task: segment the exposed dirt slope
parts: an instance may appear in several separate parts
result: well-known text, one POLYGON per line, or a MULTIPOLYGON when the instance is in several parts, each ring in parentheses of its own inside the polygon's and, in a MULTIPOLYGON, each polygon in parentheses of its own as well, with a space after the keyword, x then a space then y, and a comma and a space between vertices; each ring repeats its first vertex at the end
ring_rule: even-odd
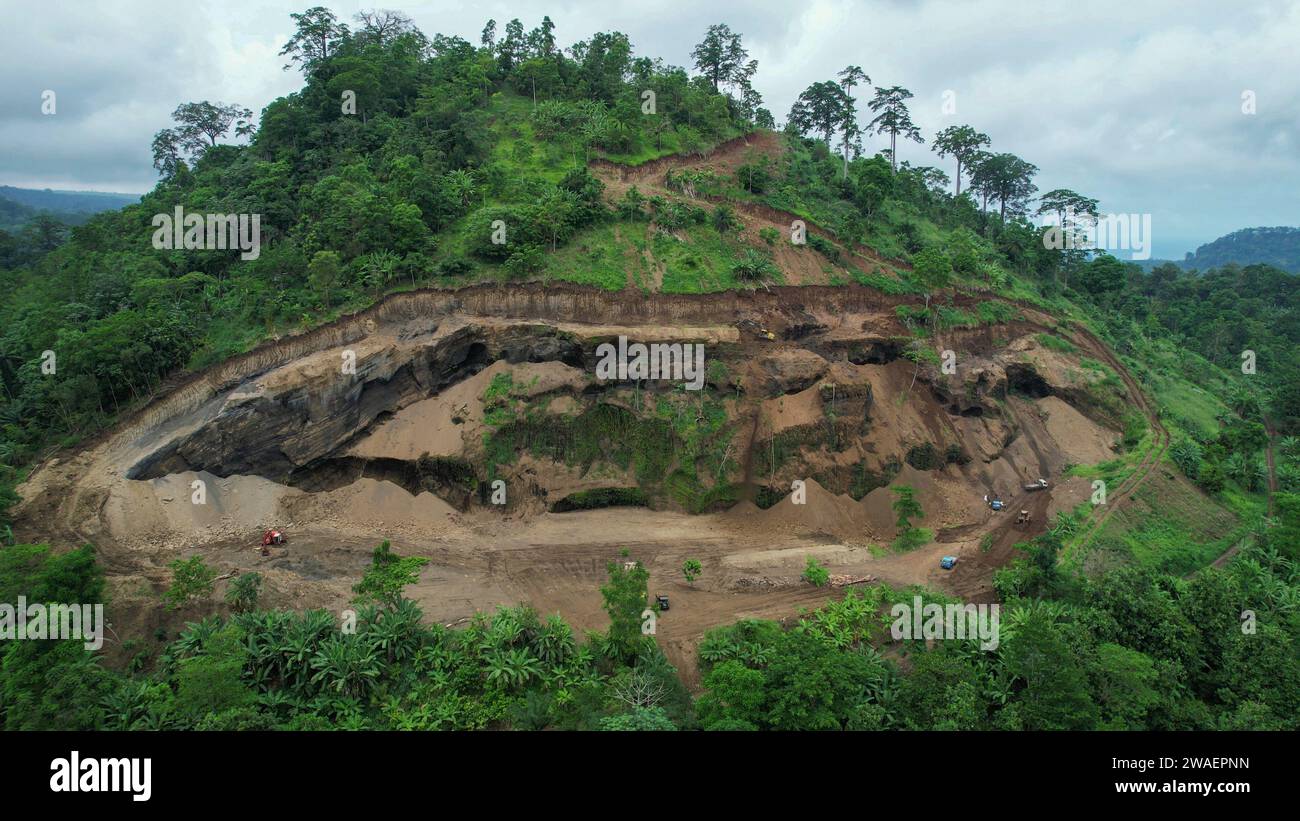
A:
MULTIPOLYGON (((629 166, 598 159, 591 162, 590 167, 606 186, 606 198, 612 203, 622 199, 628 190, 635 186, 642 195, 718 202, 717 198, 691 192, 671 191, 666 184, 667 174, 688 171, 710 171, 724 179, 733 179, 739 167, 765 158, 779 164, 784 148, 780 134, 768 131, 760 131, 724 142, 702 156, 678 154, 656 159, 637 166, 629 166)), ((794 246, 788 240, 793 222, 803 222, 809 235, 822 237, 843 248, 845 244, 830 231, 804 217, 760 203, 728 199, 727 204, 740 215, 743 226, 740 240, 751 246, 769 251, 788 285, 824 285, 830 281, 830 272, 843 269, 843 265, 835 265, 809 246, 794 246), (758 236, 762 229, 774 229, 782 240, 769 247, 758 236)), ((865 245, 855 243, 849 249, 849 264, 865 273, 891 274, 891 268, 909 269, 910 265, 900 260, 887 259, 865 245)), ((660 267, 653 291, 662 286, 662 271, 660 267)))
MULTIPOLYGON (((266 575, 267 605, 341 609, 379 539, 432 560, 413 592, 430 617, 452 625, 481 609, 524 601, 587 628, 603 625, 598 586, 623 549, 651 569, 652 593, 670 594, 675 606, 660 622, 660 641, 689 677, 698 639, 710 628, 744 616, 787 617, 838 594, 799 581, 806 557, 815 556, 833 572, 868 576, 897 585, 925 584, 976 600, 992 597, 991 574, 1057 510, 1078 502, 1079 488, 1057 482, 1064 464, 1096 457, 1116 440, 1115 421, 1080 400, 1087 392, 1067 360, 1034 342, 1053 322, 1029 308, 1007 326, 946 332, 933 341, 958 353, 958 373, 948 376, 901 359, 895 299, 863 288, 789 288, 698 296, 615 294, 570 288, 523 286, 404 294, 309 334, 285 339, 189 378, 97 441, 42 465, 21 489, 17 534, 67 545, 93 540, 110 575, 119 626, 143 629, 156 622, 157 598, 172 558, 200 553, 221 572, 256 570, 266 575), (650 487, 652 506, 551 513, 556 502, 586 492, 637 486, 636 465, 567 463, 524 448, 495 468, 508 490, 508 504, 493 506, 458 470, 485 480, 485 442, 500 428, 500 414, 538 414, 555 426, 595 407, 644 408, 637 421, 696 397, 709 397, 725 414, 723 466, 700 469, 701 482, 737 482, 751 499, 805 482, 806 504, 787 497, 763 511, 747 500, 702 516, 685 513, 673 492, 650 487), (622 335, 646 341, 699 343, 726 372, 697 396, 665 385, 604 384, 593 377, 596 345, 622 335), (887 549, 895 534, 891 486, 914 486, 936 541, 904 554, 887 549), (287 528, 290 544, 265 558, 253 546, 263 527, 287 528), (699 558, 705 574, 692 586, 680 579, 684 559, 699 558), (1003 495, 1009 510, 996 515, 982 503, 984 494, 1003 495), (1046 493, 1016 490, 1041 476, 1054 482, 1046 493), (937 559, 951 553, 960 559, 955 571, 941 571, 937 559), (1032 511, 1027 527, 1012 521, 1021 506, 1032 511), (204 504, 193 504, 194 481, 203 482, 204 504)), ((1079 349, 1125 373, 1098 342, 1080 332, 1079 349)), ((1130 380, 1131 402, 1146 403, 1130 380)))

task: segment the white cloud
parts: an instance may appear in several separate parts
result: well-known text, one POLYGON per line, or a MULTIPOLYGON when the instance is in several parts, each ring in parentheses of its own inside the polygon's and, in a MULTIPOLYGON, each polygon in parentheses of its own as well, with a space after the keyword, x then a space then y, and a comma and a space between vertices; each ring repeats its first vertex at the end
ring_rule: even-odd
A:
MULTIPOLYGON (((740 33, 761 67, 755 83, 780 121, 801 89, 852 64, 860 65, 878 85, 903 85, 914 92, 913 115, 927 138, 946 125, 966 121, 991 135, 995 149, 1014 152, 1040 167, 1039 188, 1069 187, 1100 199, 1105 210, 1152 212, 1157 255, 1175 255, 1238 227, 1298 223, 1294 193, 1300 180, 1296 113, 1300 104, 1300 1, 1271 0, 1243 3, 1111 0, 1085 2, 817 0, 801 3, 674 0, 629 5, 592 0, 487 2, 439 1, 400 5, 426 33, 457 34, 475 43, 485 20, 519 17, 529 29, 549 13, 564 44, 610 28, 628 32, 638 52, 682 66, 707 25, 724 21, 740 33), (1241 94, 1248 89, 1257 96, 1258 114, 1241 114, 1241 94), (957 114, 942 114, 942 93, 956 92, 957 114)), ((6 48, 0 55, 0 183, 142 191, 153 184, 148 142, 182 100, 209 99, 240 103, 256 110, 301 85, 296 72, 283 72, 279 50, 292 28, 288 15, 313 3, 254 0, 176 4, 51 0, 7 19, 6 48), (40 91, 48 87, 59 92, 59 114, 40 116, 40 91)), ((920 145, 900 146, 902 159, 952 169, 920 145)), ((363 3, 329 3, 340 17, 349 20, 363 3)), ((885 146, 879 137, 867 139, 869 149, 885 146)))

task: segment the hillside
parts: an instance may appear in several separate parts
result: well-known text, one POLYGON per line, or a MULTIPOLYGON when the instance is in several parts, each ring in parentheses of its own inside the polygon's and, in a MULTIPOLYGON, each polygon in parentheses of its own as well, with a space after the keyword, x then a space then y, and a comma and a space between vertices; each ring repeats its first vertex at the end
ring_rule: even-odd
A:
POLYGON ((1190 269, 1206 270, 1230 264, 1245 266, 1253 264, 1266 264, 1293 273, 1300 273, 1300 228, 1288 227, 1261 227, 1241 229, 1198 247, 1195 252, 1189 252, 1182 262, 1183 266, 1190 269))
MULTIPOLYGON (((1061 189, 1034 199, 1034 167, 973 132, 926 136, 974 164, 961 196, 944 173, 838 144, 859 126, 835 83, 813 82, 778 131, 727 28, 706 32, 695 74, 634 53, 628 36, 611 31, 561 50, 546 19, 528 33, 517 20, 480 44, 420 32, 398 14, 345 29, 319 8, 301 16, 286 50, 304 85, 253 116, 233 105, 185 104, 152 143, 161 181, 137 203, 96 215, 74 232, 0 232, 0 382, 0 508, 12 547, 0 552, 7 587, 107 602, 123 641, 100 654, 108 670, 13 642, 0 669, 0 693, 49 692, 0 702, 6 728, 230 729, 411 728, 728 729, 1295 729, 1300 688, 1294 534, 1300 509, 1300 292, 1295 277, 1266 263, 1187 274, 1047 247, 1029 216, 1080 195, 1061 189), (890 639, 886 607, 913 599, 1005 606, 1003 644, 986 656, 970 642, 890 639), (258 216, 257 246, 158 247, 156 219, 177 213, 258 216), (700 351, 700 374, 602 376, 603 347, 632 341, 700 351), (1247 603, 1260 613, 1262 641, 1240 633, 1237 616, 1247 603), (658 594, 673 601, 644 631, 644 612, 658 594), (358 615, 358 632, 335 631, 336 613, 358 615), (66 716, 59 704, 73 695, 94 706, 66 716), (198 680, 221 682, 211 701, 195 695, 198 680), (284 529, 289 543, 260 546, 269 528, 284 529)), ((906 116, 905 96, 880 88, 895 126, 906 116)))
POLYGON ((15 231, 30 222, 39 214, 44 213, 67 225, 80 225, 87 221, 91 215, 105 211, 116 210, 137 201, 139 197, 132 195, 96 192, 62 191, 47 189, 25 189, 0 184, 0 230, 15 231))
POLYGON ((1188 270, 1208 271, 1228 265, 1245 266, 1255 264, 1264 264, 1293 274, 1300 273, 1300 228, 1273 227, 1269 228, 1247 228, 1229 234, 1198 247, 1195 252, 1188 252, 1182 260, 1156 259, 1145 260, 1138 263, 1146 272, 1160 266, 1170 264, 1188 270))

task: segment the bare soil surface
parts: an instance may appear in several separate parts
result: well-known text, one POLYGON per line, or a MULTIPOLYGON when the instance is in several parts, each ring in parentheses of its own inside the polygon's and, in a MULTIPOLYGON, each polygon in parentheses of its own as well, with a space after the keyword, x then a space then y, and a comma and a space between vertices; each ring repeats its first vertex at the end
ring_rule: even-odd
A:
MULTIPOLYGON (((1060 480, 1062 468, 1108 455, 1117 435, 1111 422, 1069 402, 1068 364, 1032 342, 1050 321, 1028 308, 1008 326, 943 335, 942 343, 960 350, 962 365, 951 383, 889 353, 889 340, 901 331, 893 308, 900 300, 857 288, 805 288, 695 296, 593 294, 575 289, 520 287, 402 295, 331 327, 279 342, 190 378, 101 438, 40 465, 21 489, 16 533, 64 548, 93 541, 115 592, 109 615, 125 639, 165 623, 157 597, 169 580, 168 562, 199 553, 220 573, 262 572, 266 606, 343 610, 377 543, 388 538, 398 552, 431 560, 410 593, 431 620, 453 626, 496 606, 527 602, 543 613, 558 612, 578 629, 601 629, 606 622, 599 592, 609 562, 640 561, 650 570, 650 594, 669 595, 672 609, 659 618, 657 639, 691 686, 696 685, 695 650, 705 631, 744 618, 792 618, 844 592, 812 587, 799 578, 810 555, 838 575, 865 576, 896 586, 924 585, 974 601, 993 600, 992 575, 1056 514, 1086 498, 1086 483, 1060 480), (579 490, 630 485, 630 473, 583 470, 525 454, 505 469, 513 500, 502 508, 402 485, 396 470, 426 456, 482 460, 486 393, 495 375, 512 374, 511 404, 542 400, 551 414, 572 413, 594 394, 589 355, 596 344, 622 334, 641 339, 699 340, 745 377, 745 394, 726 400, 745 481, 784 485, 815 472, 842 476, 854 463, 880 467, 924 441, 957 445, 967 460, 919 469, 908 463, 858 500, 808 479, 805 505, 788 497, 764 511, 745 500, 726 510, 695 516, 674 508, 621 507, 565 513, 549 512, 548 502, 579 490), (840 449, 815 444, 773 476, 754 476, 755 453, 779 433, 822 430, 828 418, 859 420, 840 449), (936 540, 904 554, 888 548, 895 535, 891 486, 914 486, 936 540), (1048 395, 988 393, 1018 369, 1034 368, 1048 395), (256 544, 263 528, 285 529, 290 541, 264 558, 256 544), (338 363, 344 350, 355 353, 359 377, 341 380, 338 363), (688 557, 703 564, 701 578, 688 585, 680 572, 688 557), (995 514, 982 499, 1000 493, 1008 508, 995 514), (1052 483, 1046 491, 1019 490, 1041 476, 1052 483), (959 557, 952 571, 938 567, 945 554, 959 557), (194 482, 204 486, 205 503, 193 503, 194 482), (1014 523, 1021 508, 1031 512, 1028 524, 1014 523)), ((1075 342, 1123 376, 1131 401, 1148 410, 1137 386, 1101 343, 1080 331, 1075 342)), ((956 296, 958 306, 991 298, 956 296)))
MULTIPOLYGON (((710 197, 691 191, 672 191, 667 187, 666 177, 670 172, 710 171, 723 179, 733 179, 740 166, 765 160, 774 161, 777 170, 784 151, 781 136, 773 132, 761 131, 724 142, 703 155, 670 155, 634 167, 601 160, 590 162, 591 169, 605 185, 606 198, 611 204, 621 200, 630 188, 636 187, 642 195, 713 201, 710 197)), ((827 285, 837 272, 844 274, 843 266, 834 264, 808 245, 796 246, 787 241, 794 221, 804 222, 808 233, 844 245, 833 233, 798 215, 755 202, 729 200, 727 204, 737 213, 742 224, 739 236, 748 245, 769 250, 787 285, 827 285), (774 229, 782 240, 768 247, 758 234, 763 229, 774 229)), ((866 273, 890 274, 890 268, 911 268, 903 261, 886 259, 867 246, 855 243, 848 250, 852 265, 866 273)), ((662 290, 663 264, 656 260, 647 241, 646 260, 653 274, 650 291, 662 290)), ((647 240, 657 228, 651 223, 647 229, 647 240)))

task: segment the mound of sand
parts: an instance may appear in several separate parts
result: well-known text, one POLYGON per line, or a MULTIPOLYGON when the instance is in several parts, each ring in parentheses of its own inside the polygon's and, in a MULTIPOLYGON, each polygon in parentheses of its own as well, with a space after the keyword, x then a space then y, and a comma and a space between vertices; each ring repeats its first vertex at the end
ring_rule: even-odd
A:
POLYGON ((1048 396, 1035 402, 1044 415, 1044 427, 1067 461, 1083 465, 1091 465, 1114 458, 1115 454, 1112 448, 1116 435, 1085 416, 1074 407, 1056 396, 1048 396))
POLYGON ((310 495, 295 507, 295 519, 347 528, 355 527, 387 533, 429 534, 448 531, 456 514, 455 508, 428 491, 413 495, 395 483, 363 477, 351 484, 332 491, 310 495))
POLYGON ((845 539, 860 537, 865 533, 861 507, 850 497, 835 495, 813 480, 809 479, 805 481, 805 502, 797 505, 792 493, 765 511, 747 503, 733 507, 726 515, 740 526, 772 534, 799 535, 818 533, 845 539))
POLYGON ((192 541, 248 532, 282 524, 286 518, 285 509, 289 500, 304 496, 303 492, 258 476, 236 476, 221 478, 207 472, 184 472, 144 481, 122 480, 113 485, 104 506, 101 519, 109 535, 130 544, 141 539, 163 538, 169 541, 192 541), (199 496, 194 481, 203 482, 199 496))
POLYGON ((821 422, 825 417, 819 386, 813 386, 801 391, 787 395, 762 400, 762 412, 765 420, 770 420, 770 433, 775 434, 787 429, 821 422))

